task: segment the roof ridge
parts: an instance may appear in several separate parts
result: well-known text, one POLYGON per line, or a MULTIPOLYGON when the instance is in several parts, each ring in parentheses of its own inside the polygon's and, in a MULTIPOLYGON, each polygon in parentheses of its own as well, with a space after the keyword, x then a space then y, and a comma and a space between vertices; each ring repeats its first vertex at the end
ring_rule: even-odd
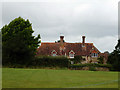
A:
POLYGON ((56 43, 54 42, 40 42, 43 43, 56 43))

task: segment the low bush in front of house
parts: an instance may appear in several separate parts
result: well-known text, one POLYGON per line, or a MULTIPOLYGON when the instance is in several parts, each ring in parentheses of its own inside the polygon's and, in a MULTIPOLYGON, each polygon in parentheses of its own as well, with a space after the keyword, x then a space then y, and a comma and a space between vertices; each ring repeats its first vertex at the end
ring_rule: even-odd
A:
POLYGON ((63 57, 59 57, 55 56, 57 57, 49 56, 39 56, 41 57, 36 57, 34 61, 33 61, 31 65, 34 67, 60 67, 60 68, 64 67, 68 67, 70 63, 68 59, 69 58, 63 57))
POLYGON ((112 66, 113 65, 107 64, 99 64, 91 63, 87 63, 85 64, 74 64, 70 65, 69 69, 70 67, 70 69, 79 70, 86 70, 95 71, 102 68, 105 69, 106 68, 110 70, 111 70, 112 66))
POLYGON ((50 56, 38 56, 40 57, 35 57, 32 61, 26 64, 22 64, 14 63, 15 64, 9 63, 5 65, 3 65, 3 67, 16 68, 48 68, 46 67, 51 68, 68 68, 70 64, 70 63, 69 59, 65 57, 61 57, 57 56, 56 57, 50 56))

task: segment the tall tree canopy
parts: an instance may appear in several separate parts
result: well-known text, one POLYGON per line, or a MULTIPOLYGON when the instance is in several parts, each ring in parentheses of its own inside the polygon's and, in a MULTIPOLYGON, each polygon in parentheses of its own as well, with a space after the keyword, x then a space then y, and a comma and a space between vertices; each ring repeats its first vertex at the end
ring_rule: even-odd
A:
POLYGON ((40 40, 40 33, 37 37, 33 36, 32 35, 33 31, 34 32, 32 28, 32 25, 27 18, 27 20, 22 19, 24 18, 19 17, 17 18, 12 21, 7 25, 3 26, 2 30, 1 28, 2 34, 2 52, 3 52, 2 54, 3 64, 9 64, 7 63, 18 64, 28 64, 34 57, 36 53, 36 50, 39 45, 40 41, 39 38, 40 40))
POLYGON ((119 38, 117 45, 115 46, 115 50, 109 55, 107 63, 108 62, 110 64, 112 64, 113 68, 113 70, 120 71, 120 40, 119 38))
POLYGON ((117 51, 120 51, 120 40, 119 38, 118 43, 115 48, 117 51))

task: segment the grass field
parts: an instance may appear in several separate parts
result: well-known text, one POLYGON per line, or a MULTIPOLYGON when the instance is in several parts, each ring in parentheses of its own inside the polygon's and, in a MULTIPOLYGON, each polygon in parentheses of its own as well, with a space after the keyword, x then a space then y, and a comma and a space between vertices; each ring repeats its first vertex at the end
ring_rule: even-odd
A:
POLYGON ((71 70, 59 70, 41 69, 19 69, 7 68, 3 68, 2 71, 2 87, 5 88, 118 88, 118 72, 113 72, 95 71, 89 71, 71 70))

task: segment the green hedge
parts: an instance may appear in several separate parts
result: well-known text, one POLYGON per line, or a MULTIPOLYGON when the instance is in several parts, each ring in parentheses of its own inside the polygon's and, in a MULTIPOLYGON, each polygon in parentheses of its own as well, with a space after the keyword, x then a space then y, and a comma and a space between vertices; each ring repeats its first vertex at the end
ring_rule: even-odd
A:
POLYGON ((92 63, 89 63, 85 64, 74 64, 70 65, 70 68, 76 68, 89 67, 105 67, 110 69, 112 66, 111 64, 98 64, 92 63))
POLYGON ((69 58, 64 57, 60 57, 56 56, 57 57, 49 56, 38 56, 40 57, 35 57, 32 61, 26 64, 16 64, 18 63, 14 64, 9 63, 5 65, 3 65, 3 67, 18 68, 43 68, 47 67, 54 68, 60 68, 69 67, 70 63, 68 59, 69 58))
POLYGON ((32 64, 29 64, 36 67, 68 67, 70 63, 69 64, 69 60, 65 57, 59 57, 55 56, 57 57, 49 56, 39 56, 41 57, 36 57, 34 61, 33 60, 32 64))

